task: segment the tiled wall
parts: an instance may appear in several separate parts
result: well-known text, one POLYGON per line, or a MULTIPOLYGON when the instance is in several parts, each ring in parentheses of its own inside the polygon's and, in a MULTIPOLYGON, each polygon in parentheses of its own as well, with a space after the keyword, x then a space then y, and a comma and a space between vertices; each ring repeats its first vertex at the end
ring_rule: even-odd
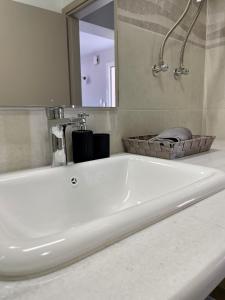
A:
MULTIPOLYGON (((185 60, 191 71, 191 76, 186 77, 179 81, 175 81, 173 77, 173 70, 178 64, 178 56, 182 38, 187 30, 187 26, 190 22, 190 15, 186 18, 184 23, 169 42, 165 55, 166 61, 171 67, 169 72, 156 78, 152 76, 152 67, 158 60, 159 48, 165 33, 172 26, 186 4, 186 0, 171 0, 167 1, 149 0, 118 0, 118 28, 119 34, 118 38, 119 56, 119 97, 120 105, 117 110, 109 111, 100 111, 90 112, 89 127, 97 132, 111 132, 111 152, 114 153, 123 151, 121 140, 122 136, 157 133, 168 127, 177 126, 186 126, 192 129, 194 133, 200 133, 202 128, 202 114, 204 87, 205 45, 205 14, 204 11, 191 37, 191 41, 188 45, 185 60)), ((0 115, 1 124, 0 131, 1 146, 0 151, 0 172, 3 172, 46 165, 50 163, 46 118, 44 110, 7 111, 1 110, 0 115)), ((68 109, 67 114, 72 115, 77 112, 68 109)))
MULTIPOLYGON (((165 1, 147 0, 142 0, 138 1, 132 0, 118 0, 119 11, 118 12, 120 20, 125 22, 153 32, 165 35, 168 31, 174 24, 179 18, 183 12, 187 4, 187 0, 169 0, 165 1)), ((206 25, 205 27, 206 17, 206 7, 205 7, 198 20, 196 25, 193 30, 190 41, 191 43, 201 47, 205 47, 206 25)), ((189 12, 185 18, 173 34, 172 37, 183 42, 183 38, 187 31, 192 21, 193 14, 196 12, 196 5, 193 0, 193 4, 190 8, 189 12)))
MULTIPOLYGON (((139 1, 131 0, 120 0, 118 12, 119 26, 119 58, 120 100, 120 110, 131 121, 132 131, 124 131, 124 134, 136 134, 152 132, 157 132, 169 126, 188 126, 196 133, 201 131, 202 111, 203 99, 205 51, 204 47, 205 39, 205 31, 204 27, 205 21, 200 20, 197 25, 195 30, 191 37, 192 43, 188 45, 185 59, 187 65, 191 71, 191 76, 188 76, 178 81, 174 81, 173 72, 178 65, 178 57, 181 45, 180 40, 187 30, 187 22, 190 23, 190 18, 185 19, 184 25, 176 31, 179 33, 174 38, 169 41, 165 54, 165 59, 171 68, 167 74, 162 74, 157 78, 152 77, 152 66, 158 62, 159 49, 163 38, 162 33, 164 34, 174 23, 186 5, 186 1, 177 0, 169 1, 143 0, 139 1)), ((202 19, 204 20, 205 16, 203 11, 202 19)))
POLYGON ((216 135, 218 139, 224 139, 225 137, 225 65, 225 2, 220 0, 208 0, 207 25, 207 37, 206 60, 205 94, 204 113, 204 124, 206 133, 216 135))

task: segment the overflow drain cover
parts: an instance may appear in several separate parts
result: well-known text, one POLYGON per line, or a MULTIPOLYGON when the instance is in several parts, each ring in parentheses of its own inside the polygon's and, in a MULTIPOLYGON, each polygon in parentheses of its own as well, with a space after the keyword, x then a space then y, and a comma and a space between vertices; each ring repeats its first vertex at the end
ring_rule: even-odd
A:
POLYGON ((75 186, 78 184, 78 179, 76 177, 72 177, 71 179, 71 183, 74 187, 75 186))

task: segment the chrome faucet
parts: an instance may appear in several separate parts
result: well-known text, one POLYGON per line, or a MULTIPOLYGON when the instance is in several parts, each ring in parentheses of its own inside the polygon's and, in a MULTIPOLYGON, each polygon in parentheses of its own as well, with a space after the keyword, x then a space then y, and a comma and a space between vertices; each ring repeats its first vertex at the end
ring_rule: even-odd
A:
POLYGON ((86 125, 86 119, 89 115, 85 113, 79 113, 77 118, 64 118, 64 107, 50 107, 46 108, 46 112, 48 120, 49 135, 50 139, 50 144, 52 156, 52 166, 54 167, 67 165, 68 161, 67 155, 66 138, 66 130, 68 126, 74 126, 80 130, 86 130, 87 126, 86 125))

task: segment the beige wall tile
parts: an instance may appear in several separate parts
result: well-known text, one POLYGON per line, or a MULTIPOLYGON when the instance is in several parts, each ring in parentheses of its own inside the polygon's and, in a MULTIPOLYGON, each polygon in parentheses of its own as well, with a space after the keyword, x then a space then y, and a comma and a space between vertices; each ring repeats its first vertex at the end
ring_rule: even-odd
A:
POLYGON ((208 1, 207 20, 207 43, 206 54, 205 77, 204 107, 203 121, 203 131, 209 134, 216 135, 218 139, 225 139, 225 133, 224 129, 225 125, 225 54, 225 1, 216 0, 214 1, 208 1))
POLYGON ((207 108, 225 108, 225 52, 225 46, 220 46, 215 48, 207 49, 206 52, 206 80, 207 104, 207 108))
POLYGON ((206 133, 212 135, 216 135, 218 139, 225 139, 225 109, 210 109, 207 111, 206 122, 206 133))
POLYGON ((6 110, 0 110, 0 142, 1 146, 0 155, 0 172, 4 172, 29 168, 42 166, 48 164, 49 164, 49 151, 45 112, 42 110, 6 110))

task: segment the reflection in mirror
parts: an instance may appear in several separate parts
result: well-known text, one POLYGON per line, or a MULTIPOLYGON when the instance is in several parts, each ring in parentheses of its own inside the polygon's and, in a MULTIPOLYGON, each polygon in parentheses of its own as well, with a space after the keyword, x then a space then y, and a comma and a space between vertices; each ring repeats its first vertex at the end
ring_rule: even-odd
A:
POLYGON ((73 15, 75 18, 79 19, 79 31, 80 53, 81 83, 82 105, 84 107, 116 107, 116 78, 115 71, 116 73, 115 62, 115 46, 114 5, 114 1, 104 0, 106 1, 98 0, 73 15))

